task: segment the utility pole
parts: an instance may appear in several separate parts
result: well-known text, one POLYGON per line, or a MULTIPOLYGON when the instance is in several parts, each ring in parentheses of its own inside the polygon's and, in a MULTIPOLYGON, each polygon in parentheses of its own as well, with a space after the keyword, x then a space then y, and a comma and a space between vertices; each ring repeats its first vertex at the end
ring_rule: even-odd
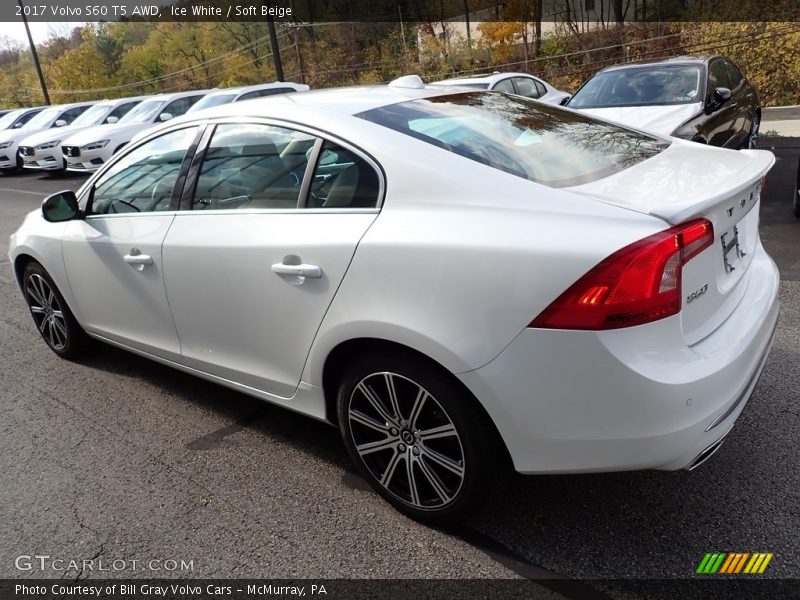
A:
POLYGON ((31 52, 43 94, 45 104, 48 105, 51 103, 41 67, 37 51, 34 44, 25 12, 25 8, 22 3, 22 0, 17 0, 22 18, 26 31, 30 46, 31 52))
POLYGON ((277 81, 284 81, 284 75, 280 52, 276 32, 274 20, 272 16, 267 16, 267 22, 275 68, 277 81))

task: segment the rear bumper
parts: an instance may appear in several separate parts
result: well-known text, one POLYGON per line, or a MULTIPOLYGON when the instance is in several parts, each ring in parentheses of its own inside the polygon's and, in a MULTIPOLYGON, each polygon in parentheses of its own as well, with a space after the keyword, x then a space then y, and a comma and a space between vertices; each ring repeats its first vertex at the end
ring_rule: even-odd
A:
POLYGON ((693 468, 714 452, 741 413, 755 387, 769 352, 778 317, 778 274, 775 265, 760 245, 747 272, 747 290, 735 311, 711 335, 688 347, 681 334, 681 315, 638 327, 602 332, 565 331, 526 329, 493 361, 481 368, 458 376, 479 399, 502 434, 517 470, 523 473, 554 473, 693 468))

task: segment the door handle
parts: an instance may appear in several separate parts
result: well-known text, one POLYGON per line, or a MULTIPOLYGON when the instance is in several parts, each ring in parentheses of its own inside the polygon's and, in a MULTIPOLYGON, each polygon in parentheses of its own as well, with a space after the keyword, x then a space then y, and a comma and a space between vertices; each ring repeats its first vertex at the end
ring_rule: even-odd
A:
POLYGON ((130 253, 123 256, 123 260, 128 264, 132 265, 137 271, 142 271, 145 266, 154 264, 151 256, 142 254, 140 250, 136 248, 132 248, 130 253))
POLYGON ((276 263, 271 266, 271 270, 278 275, 285 275, 299 277, 320 278, 322 275, 322 271, 320 267, 316 265, 304 264, 294 264, 276 263))

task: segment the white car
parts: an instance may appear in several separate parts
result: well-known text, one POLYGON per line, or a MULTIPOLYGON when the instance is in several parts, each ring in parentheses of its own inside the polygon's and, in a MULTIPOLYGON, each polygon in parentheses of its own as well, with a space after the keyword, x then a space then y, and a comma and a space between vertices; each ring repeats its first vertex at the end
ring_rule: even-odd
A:
POLYGON ((0 117, 0 131, 19 129, 23 127, 29 121, 47 107, 43 106, 38 107, 24 108, 12 110, 0 117))
POLYGON ((518 95, 556 105, 564 104, 572 97, 569 93, 558 90, 543 80, 525 73, 504 73, 496 72, 490 75, 477 75, 468 77, 454 78, 430 83, 431 85, 444 86, 454 86, 497 91, 518 95))
POLYGON ((95 171, 107 162, 114 154, 131 141, 136 134, 156 124, 161 123, 185 114, 191 106, 207 94, 209 90, 203 90, 151 96, 140 103, 117 122, 112 125, 95 126, 76 133, 61 142, 61 151, 66 161, 67 169, 71 171, 88 172, 95 171))
POLYGON ((80 131, 92 127, 116 123, 146 97, 136 97, 112 100, 106 100, 99 102, 87 110, 73 121, 71 125, 57 129, 48 129, 34 134, 21 140, 19 146, 19 154, 23 161, 23 168, 54 171, 62 171, 67 167, 61 148, 61 141, 80 131))
POLYGON ((23 164, 23 160, 18 151, 20 141, 36 133, 54 128, 61 128, 69 125, 91 106, 95 102, 83 102, 46 107, 42 110, 21 127, 16 129, 7 129, 0 132, 0 169, 5 170, 21 168, 23 164))
POLYGON ((778 271, 760 243, 758 227, 762 180, 775 161, 770 151, 735 152, 636 132, 516 96, 425 86, 413 75, 384 86, 323 90, 226 105, 169 122, 118 154, 77 192, 54 194, 32 213, 10 239, 10 260, 36 326, 49 347, 62 357, 76 356, 91 337, 337 426, 354 462, 380 495, 406 514, 426 521, 458 520, 480 505, 508 457, 517 471, 528 474, 695 468, 718 448, 747 403, 769 352, 778 316, 778 271))
POLYGON ((290 93, 306 91, 310 89, 308 85, 289 82, 275 82, 272 83, 216 90, 208 94, 189 109, 189 113, 228 103, 236 102, 285 93, 290 93))

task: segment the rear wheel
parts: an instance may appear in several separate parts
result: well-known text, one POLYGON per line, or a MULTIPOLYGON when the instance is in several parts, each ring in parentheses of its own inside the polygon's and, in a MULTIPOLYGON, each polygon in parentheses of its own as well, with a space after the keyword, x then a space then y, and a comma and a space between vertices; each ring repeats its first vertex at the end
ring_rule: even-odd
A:
POLYGON ((753 119, 747 141, 747 148, 752 149, 756 149, 758 145, 758 141, 760 129, 760 123, 761 119, 759 113, 756 113, 753 119))
POLYGON ((473 398, 449 375, 436 366, 416 357, 399 352, 359 357, 343 377, 339 387, 337 400, 340 429, 351 458, 374 489, 400 511, 420 521, 444 523, 460 520, 477 510, 492 488, 500 457, 492 426, 473 398))
POLYGON ((23 282, 24 295, 36 327, 49 348, 63 358, 74 358, 84 351, 88 341, 88 337, 78 323, 49 275, 39 263, 31 261, 25 268, 23 282))

